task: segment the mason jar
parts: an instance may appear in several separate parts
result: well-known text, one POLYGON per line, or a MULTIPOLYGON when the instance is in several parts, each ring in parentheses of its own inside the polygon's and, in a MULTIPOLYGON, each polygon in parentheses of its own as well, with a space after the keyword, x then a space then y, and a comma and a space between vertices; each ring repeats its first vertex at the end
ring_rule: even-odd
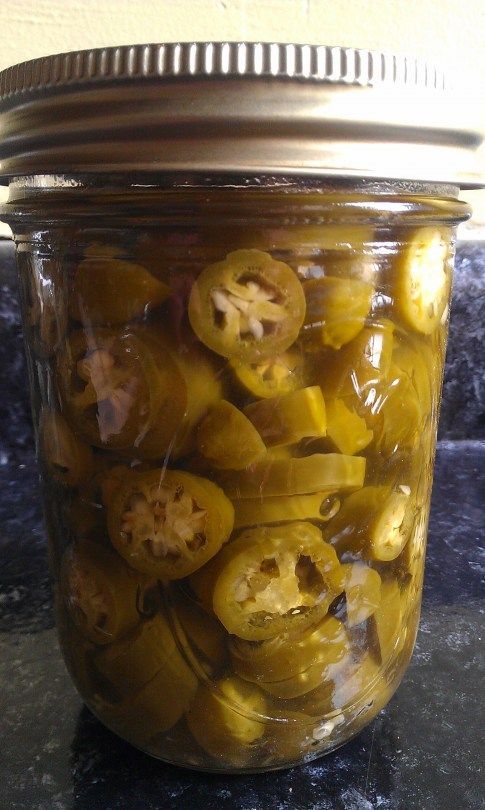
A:
POLYGON ((356 734, 390 700, 410 660, 418 624, 435 443, 446 339, 456 226, 470 214, 458 191, 479 185, 473 156, 480 139, 471 128, 450 126, 450 107, 438 72, 405 59, 339 48, 241 43, 186 43, 112 48, 47 57, 1 73, 2 176, 10 191, 1 216, 11 225, 16 242, 30 382, 62 653, 83 701, 106 726, 146 752, 167 761, 204 770, 241 772, 285 767, 326 754, 356 734))

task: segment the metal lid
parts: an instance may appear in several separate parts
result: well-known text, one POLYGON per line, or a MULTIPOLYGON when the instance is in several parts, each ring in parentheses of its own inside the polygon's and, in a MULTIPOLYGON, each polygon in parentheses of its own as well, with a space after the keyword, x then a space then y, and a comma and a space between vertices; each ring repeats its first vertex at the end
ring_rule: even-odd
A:
POLYGON ((370 51, 336 47, 263 43, 211 42, 136 45, 89 50, 46 57, 17 65, 0 73, 0 179, 35 174, 139 172, 184 172, 304 175, 327 177, 392 179, 440 182, 471 188, 482 185, 475 153, 483 138, 477 127, 469 123, 470 112, 460 100, 445 91, 441 71, 418 60, 370 51))

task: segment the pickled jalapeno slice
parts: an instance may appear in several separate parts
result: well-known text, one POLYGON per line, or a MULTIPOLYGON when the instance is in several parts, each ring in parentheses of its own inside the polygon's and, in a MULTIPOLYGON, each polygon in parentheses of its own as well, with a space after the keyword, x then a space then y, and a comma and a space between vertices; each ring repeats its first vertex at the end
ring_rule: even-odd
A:
POLYGON ((368 486, 350 495, 344 500, 338 513, 328 524, 327 537, 336 547, 339 553, 350 551, 356 553, 363 553, 370 559, 382 562, 392 561, 400 554, 409 537, 409 519, 410 489, 403 485, 394 491, 384 484, 376 486, 368 486))
POLYGON ((365 474, 366 462, 364 457, 330 453, 324 454, 319 453, 299 458, 281 458, 264 460, 241 472, 221 473, 220 480, 226 494, 233 499, 238 499, 306 494, 322 491, 335 492, 357 490, 363 486, 365 474))
POLYGON ((394 303, 397 311, 407 326, 419 333, 429 335, 438 327, 446 311, 448 304, 451 285, 451 264, 449 260, 449 237, 440 229, 433 227, 424 227, 405 237, 404 244, 396 254, 393 267, 394 303))
POLYGON ((154 277, 141 265, 116 256, 117 248, 113 247, 111 251, 112 255, 107 255, 108 246, 105 246, 104 251, 97 256, 94 252, 81 261, 76 269, 70 299, 70 314, 73 319, 86 325, 103 326, 124 324, 143 315, 147 310, 155 308, 165 301, 170 293, 170 287, 154 277))
POLYGON ((285 632, 273 638, 258 642, 246 641, 235 636, 231 637, 229 646, 233 667, 240 677, 259 684, 283 681, 298 675, 316 664, 336 664, 348 656, 350 648, 344 625, 338 619, 327 615, 323 620, 299 633, 285 632))
POLYGON ((213 466, 219 469, 228 469, 239 470, 263 459, 266 454, 266 447, 257 429, 242 411, 226 400, 219 400, 210 410, 199 426, 197 434, 197 444, 199 452, 210 461, 213 466))
POLYGON ((25 291, 27 308, 26 313, 26 325, 30 330, 29 338, 36 354, 42 359, 46 359, 52 356, 58 348, 66 332, 68 319, 67 308, 62 281, 62 272, 60 262, 38 256, 33 257, 20 253, 18 257, 20 276, 20 282, 25 291))
POLYGON ((92 451, 90 447, 77 438, 61 414, 44 408, 40 416, 39 434, 40 448, 42 456, 51 475, 59 482, 71 487, 76 487, 86 482, 94 472, 94 464, 92 451))
POLYGON ((302 335, 309 349, 318 350, 325 346, 339 349, 356 337, 363 327, 370 310, 374 290, 372 285, 360 280, 328 276, 307 280, 303 286, 306 302, 306 312, 302 335))
POLYGON ((191 325, 195 333, 206 346, 224 357, 235 358, 245 362, 254 362, 284 352, 296 339, 304 320, 305 300, 301 284, 292 269, 282 262, 276 261, 268 254, 258 250, 238 250, 228 255, 224 261, 206 267, 194 282, 189 301, 188 312, 191 325))
POLYGON ((398 583, 393 579, 381 582, 381 602, 374 612, 370 620, 371 632, 377 648, 376 653, 381 664, 385 665, 396 652, 404 645, 406 630, 406 626, 403 621, 401 595, 398 583))
POLYGON ((339 452, 349 455, 353 455, 365 449, 373 440, 373 431, 368 428, 365 419, 357 414, 354 408, 341 399, 335 398, 326 400, 327 427, 327 438, 339 452))
POLYGON ((234 514, 232 505, 221 489, 209 480, 184 472, 173 470, 155 469, 148 472, 136 473, 123 481, 108 504, 108 530, 113 545, 130 566, 141 572, 169 580, 183 578, 201 567, 217 553, 232 531, 234 514))
POLYGON ((277 527, 262 527, 245 531, 222 552, 221 565, 213 590, 213 610, 228 632, 247 640, 261 640, 273 637, 283 632, 303 630, 326 615, 331 602, 343 591, 342 576, 339 561, 333 548, 323 541, 320 530, 308 522, 297 522, 277 527))
POLYGON ((244 412, 268 446, 277 446, 298 443, 302 438, 324 436, 326 432, 326 419, 325 404, 321 389, 317 386, 311 386, 280 396, 255 402, 245 407, 244 412))
POLYGON ((164 438, 163 445, 167 447, 184 415, 187 399, 186 385, 178 369, 169 356, 156 357, 150 347, 130 332, 119 332, 102 328, 72 333, 59 357, 57 380, 66 416, 78 433, 89 443, 102 448, 134 450, 156 421, 162 424, 164 438))
POLYGON ((239 499, 234 499, 233 504, 235 512, 234 529, 245 528, 250 526, 306 520, 313 520, 327 523, 338 511, 340 507, 340 500, 331 492, 318 492, 305 495, 279 496, 239 499))
POLYGON ((361 623, 374 613, 380 603, 381 595, 381 579, 379 573, 363 563, 358 562, 344 564, 344 586, 346 601, 347 625, 352 627, 361 623))
POLYGON ((243 362, 237 359, 230 359, 230 366, 237 380, 246 392, 257 398, 268 398, 288 393, 302 387, 304 382, 304 357, 300 349, 291 348, 285 351, 254 362, 243 362))
POLYGON ((66 550, 61 563, 61 594, 74 624, 87 639, 97 644, 109 644, 122 634, 136 625, 140 619, 137 604, 138 581, 122 560, 109 549, 84 538, 83 540, 66 550))
POLYGON ((215 684, 212 688, 205 684, 201 684, 187 714, 187 724, 194 738, 205 751, 218 760, 241 766, 247 763, 251 756, 253 748, 264 735, 267 704, 264 694, 254 685, 234 676, 228 676, 215 684))

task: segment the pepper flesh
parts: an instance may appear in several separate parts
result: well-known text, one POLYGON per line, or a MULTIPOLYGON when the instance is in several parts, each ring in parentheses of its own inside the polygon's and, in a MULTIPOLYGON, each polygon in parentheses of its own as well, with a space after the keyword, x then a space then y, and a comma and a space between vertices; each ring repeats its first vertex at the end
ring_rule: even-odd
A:
POLYGON ((307 495, 279 496, 241 499, 232 501, 235 511, 234 529, 273 523, 291 522, 297 520, 314 520, 322 522, 328 521, 337 513, 340 506, 340 500, 331 492, 318 492, 307 495))
POLYGON ((94 469, 93 455, 90 447, 79 440, 60 413, 46 409, 41 413, 39 430, 40 436, 40 446, 43 458, 51 475, 61 483, 71 487, 76 487, 88 481, 92 474, 94 469))
POLYGON ((352 627, 361 623, 374 613, 380 603, 381 595, 381 579, 378 572, 362 563, 357 562, 344 564, 344 586, 346 601, 347 625, 352 627))
POLYGON ((196 279, 189 299, 188 312, 192 328, 201 341, 209 348, 225 357, 235 357, 246 362, 254 362, 279 353, 288 348, 296 339, 304 318, 305 302, 302 287, 295 274, 289 266, 273 259, 270 255, 258 250, 239 250, 229 254, 224 261, 207 267, 196 279))
POLYGON ((220 476, 222 486, 229 497, 237 499, 305 494, 321 491, 350 491, 361 488, 364 482, 366 462, 365 458, 357 456, 347 456, 340 454, 314 454, 307 457, 269 460, 261 462, 241 472, 229 473, 220 476))
POLYGON ((296 443, 305 438, 325 436, 326 430, 326 419, 325 404, 321 390, 318 386, 311 386, 277 397, 261 400, 244 407, 244 413, 255 427, 267 446, 281 446, 296 443))
POLYGON ((310 523, 297 522, 277 527, 265 527, 247 530, 228 546, 222 554, 213 592, 213 610, 229 632, 244 639, 257 641, 273 637, 286 630, 303 630, 325 615, 331 602, 342 592, 342 580, 339 562, 334 550, 324 542, 320 531, 310 523))
POLYGON ((197 436, 197 444, 199 452, 210 461, 213 466, 219 469, 231 469, 236 470, 243 469, 263 459, 266 454, 266 447, 258 431, 245 414, 228 401, 222 399, 211 408, 208 414, 199 426, 197 436))
POLYGON ((304 358, 301 350, 293 347, 284 352, 270 356, 264 359, 251 363, 233 359, 229 360, 231 369, 240 385, 250 394, 258 398, 267 398, 289 393, 303 386, 304 378, 304 358))
POLYGON ((319 350, 323 346, 339 349, 356 337, 363 327, 370 310, 374 290, 372 284, 356 279, 325 276, 321 278, 310 279, 303 284, 306 301, 306 312, 302 335, 310 349, 319 350))
POLYGON ((232 505, 221 490, 209 480, 187 473, 173 470, 155 469, 144 473, 136 473, 123 480, 108 505, 108 530, 113 545, 132 567, 141 572, 167 579, 183 578, 199 568, 217 553, 232 531, 234 513, 232 505))

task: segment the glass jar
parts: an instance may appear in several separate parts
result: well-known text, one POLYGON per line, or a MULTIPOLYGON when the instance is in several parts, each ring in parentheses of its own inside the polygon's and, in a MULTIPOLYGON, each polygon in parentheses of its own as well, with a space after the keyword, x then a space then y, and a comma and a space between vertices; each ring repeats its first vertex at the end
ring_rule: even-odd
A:
MULTIPOLYGON (((21 121, 11 100, 4 101, 4 115, 35 148, 4 147, 11 192, 3 213, 15 232, 34 416, 55 587, 60 643, 69 671, 84 701, 105 725, 138 747, 169 762, 209 770, 244 771, 283 768, 325 754, 355 735, 391 698, 411 657, 418 623, 437 422, 446 338, 456 224, 468 216, 468 207, 456 199, 460 183, 449 174, 437 179, 356 176, 323 165, 309 173, 282 166, 270 176, 234 164, 223 148, 218 171, 197 154, 190 172, 181 166, 184 139, 176 141, 168 163, 147 174, 143 160, 113 146, 120 164, 114 172, 104 143, 105 158, 87 170, 84 144, 69 128, 64 134, 23 130, 48 104, 77 105, 71 89, 60 88, 46 100, 31 89, 31 108, 21 121), (59 139, 77 171, 66 172, 65 158, 52 175, 52 153, 59 139), (38 169, 28 165, 37 148, 38 169)), ((127 85, 120 80, 108 90, 100 83, 82 85, 92 112, 92 93, 108 93, 122 106, 127 85)), ((172 92, 176 79, 164 76, 155 86, 172 92)), ((154 86, 137 80, 136 92, 154 86)))

